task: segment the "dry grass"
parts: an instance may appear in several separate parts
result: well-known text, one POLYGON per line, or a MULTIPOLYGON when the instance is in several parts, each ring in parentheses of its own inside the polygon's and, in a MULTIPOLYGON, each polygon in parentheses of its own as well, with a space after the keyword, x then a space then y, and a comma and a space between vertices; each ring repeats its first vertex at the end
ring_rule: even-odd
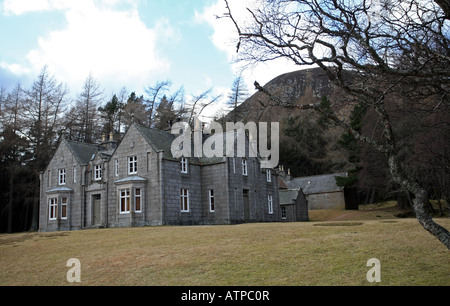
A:
MULTIPOLYGON (((401 219, 387 218, 380 220, 367 220, 368 214, 361 214, 363 220, 273 224, 249 224, 229 226, 161 227, 130 228, 51 233, 27 233, 0 236, 0 285, 70 285, 66 279, 67 268, 66 263, 69 258, 78 258, 81 262, 81 285, 281 285, 372 285, 366 281, 366 274, 371 267, 366 267, 367 260, 374 257, 381 261, 381 285, 450 285, 450 253, 444 246, 422 229, 415 219, 401 219)), ((450 229, 450 219, 444 218, 437 221, 450 229)), ((336 220, 336 213, 331 213, 336 220)))

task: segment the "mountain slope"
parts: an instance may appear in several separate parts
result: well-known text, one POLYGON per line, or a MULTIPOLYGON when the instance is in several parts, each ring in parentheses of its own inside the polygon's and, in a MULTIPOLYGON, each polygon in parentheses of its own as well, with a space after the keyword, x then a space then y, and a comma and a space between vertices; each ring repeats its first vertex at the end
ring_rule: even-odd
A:
MULTIPOLYGON (((347 162, 346 153, 336 142, 344 131, 340 128, 332 126, 324 127, 317 123, 319 116, 314 110, 297 110, 270 105, 274 104, 264 93, 257 92, 225 117, 223 121, 232 121, 236 112, 237 121, 276 122, 280 122, 280 164, 292 169, 293 175, 299 176, 320 174, 341 171, 347 171, 350 167, 347 162)), ((319 103, 324 95, 331 101, 332 107, 338 115, 349 110, 341 101, 344 96, 328 79, 319 67, 313 69, 301 70, 281 75, 268 82, 264 87, 279 98, 292 104, 297 105, 319 103)))

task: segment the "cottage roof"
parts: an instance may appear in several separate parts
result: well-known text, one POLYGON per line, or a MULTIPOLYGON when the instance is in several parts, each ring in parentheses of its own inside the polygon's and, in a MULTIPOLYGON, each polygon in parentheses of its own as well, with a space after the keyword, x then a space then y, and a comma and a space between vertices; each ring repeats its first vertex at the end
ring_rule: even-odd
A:
POLYGON ((342 191, 342 187, 337 186, 335 178, 337 176, 347 176, 347 173, 338 173, 334 174, 330 174, 314 176, 306 177, 294 178, 290 180, 283 180, 289 189, 303 189, 304 195, 323 193, 333 192, 337 192, 342 191))
POLYGON ((285 183, 280 176, 279 178, 278 176, 278 181, 279 189, 288 189, 287 185, 285 183))
POLYGON ((279 193, 279 197, 280 205, 284 205, 293 204, 297 198, 300 190, 298 189, 293 189, 289 190, 280 190, 279 193))
POLYGON ((89 144, 82 142, 78 142, 65 139, 64 140, 67 146, 74 156, 81 166, 82 165, 87 165, 92 158, 92 156, 98 152, 99 150, 98 146, 93 144, 89 144))

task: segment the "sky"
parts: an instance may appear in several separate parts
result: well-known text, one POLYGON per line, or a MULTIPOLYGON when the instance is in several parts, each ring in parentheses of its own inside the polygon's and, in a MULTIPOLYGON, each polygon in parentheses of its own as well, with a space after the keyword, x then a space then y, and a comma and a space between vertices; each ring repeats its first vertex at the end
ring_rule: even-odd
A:
MULTIPOLYGON (((0 85, 8 90, 18 83, 29 88, 45 65, 58 81, 67 85, 72 97, 80 93, 85 79, 91 74, 98 81, 107 99, 125 87, 129 93, 133 91, 140 95, 145 95, 145 88, 159 81, 171 80, 173 92, 183 86, 186 95, 197 95, 212 87, 215 95, 222 94, 224 98, 217 103, 223 103, 235 77, 241 72, 239 66, 235 61, 237 35, 231 20, 227 18, 216 19, 226 12, 224 0, 0 0, 0 85)), ((266 83, 278 75, 299 69, 284 63, 266 63, 242 72, 250 93, 254 93, 253 82, 266 83)), ((258 5, 258 0, 229 0, 230 6, 239 20, 245 20, 245 8, 258 5)), ((219 104, 209 109, 210 114, 220 108, 219 104)))

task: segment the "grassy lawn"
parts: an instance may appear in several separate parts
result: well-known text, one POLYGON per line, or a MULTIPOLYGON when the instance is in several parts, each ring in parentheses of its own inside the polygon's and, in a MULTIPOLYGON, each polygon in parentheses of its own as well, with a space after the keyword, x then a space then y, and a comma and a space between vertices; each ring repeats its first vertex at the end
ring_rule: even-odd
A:
MULTIPOLYGON (((397 219, 376 211, 371 220, 369 213, 354 214, 346 217, 329 211, 332 216, 324 217, 325 212, 312 213, 311 218, 330 220, 302 223, 250 224, 227 226, 157 227, 108 229, 50 233, 31 233, 0 235, 0 285, 72 285, 66 281, 66 274, 69 269, 65 264, 69 258, 78 258, 81 263, 81 285, 283 285, 375 285, 366 281, 366 274, 371 267, 365 267, 369 258, 378 258, 381 263, 381 285, 450 285, 450 252, 439 242, 422 228, 415 219, 397 219)), ((450 218, 435 219, 446 228, 450 228, 450 218)))

